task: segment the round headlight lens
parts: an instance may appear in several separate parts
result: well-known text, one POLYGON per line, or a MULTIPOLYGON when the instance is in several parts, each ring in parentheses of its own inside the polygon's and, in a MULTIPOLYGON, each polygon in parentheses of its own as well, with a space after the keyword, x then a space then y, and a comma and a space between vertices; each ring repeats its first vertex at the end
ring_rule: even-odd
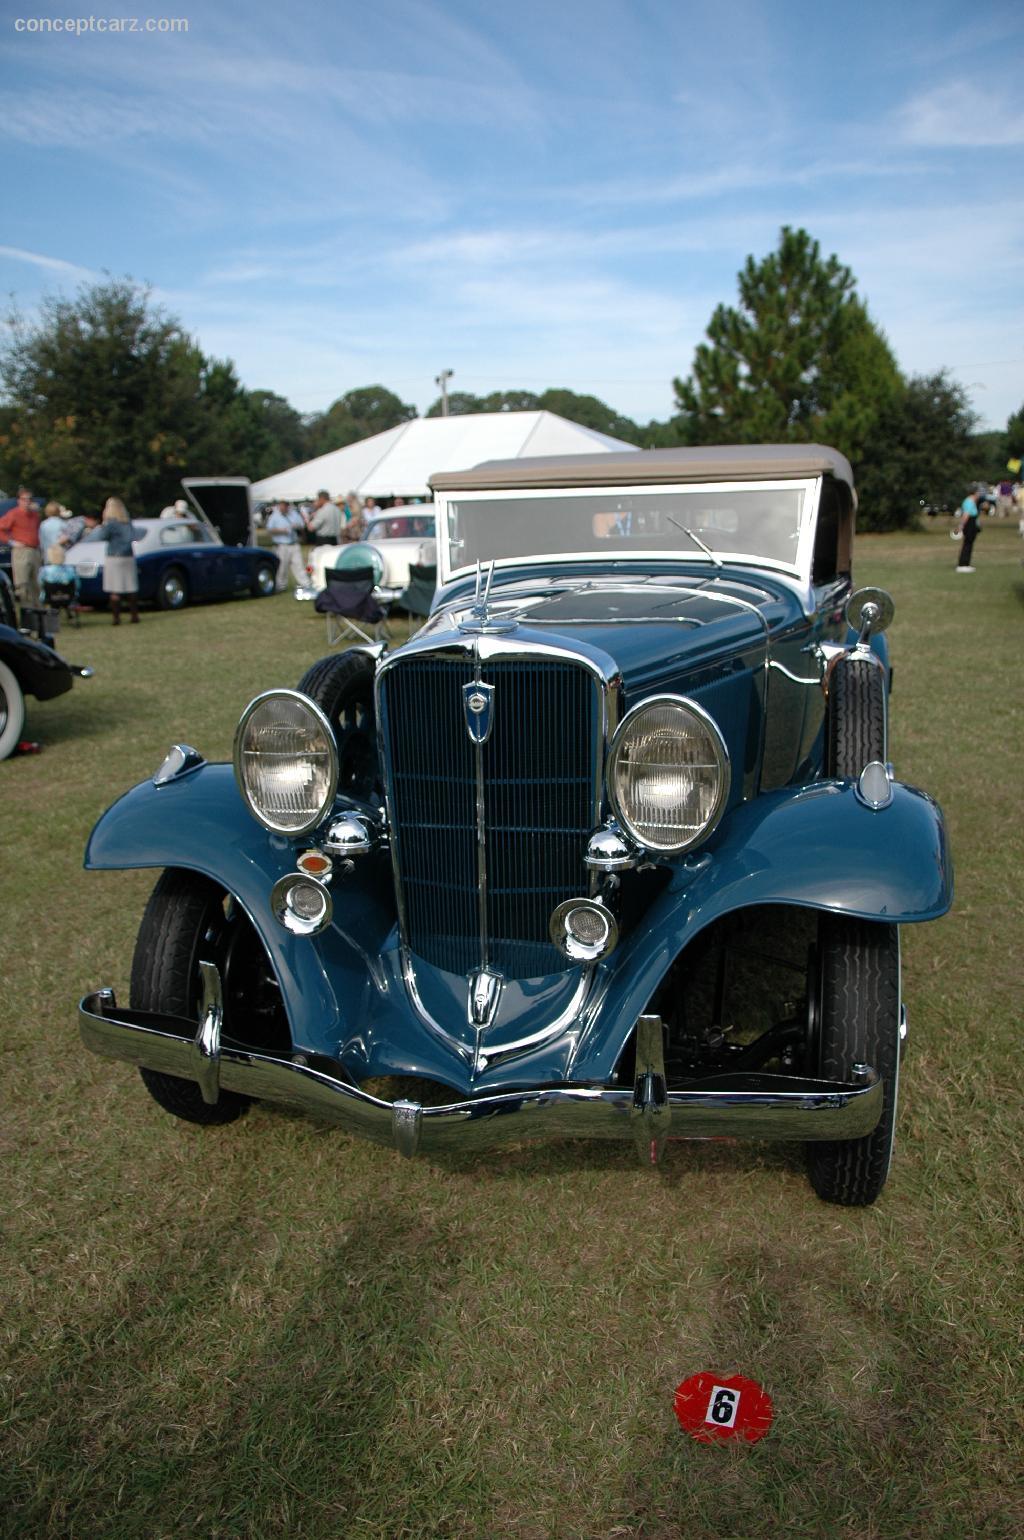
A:
POLYGON ((283 834, 300 835, 316 827, 333 807, 338 775, 337 751, 331 727, 322 711, 309 699, 295 691, 275 690, 256 698, 245 710, 236 731, 234 751, 235 774, 242 794, 252 814, 269 829, 283 834))
POLYGON ((728 752, 721 734, 711 717, 695 703, 678 697, 658 697, 642 703, 627 714, 615 735, 610 752, 607 779, 609 796, 618 819, 632 836, 648 848, 668 852, 682 851, 710 833, 720 817, 728 795, 730 774, 728 752))

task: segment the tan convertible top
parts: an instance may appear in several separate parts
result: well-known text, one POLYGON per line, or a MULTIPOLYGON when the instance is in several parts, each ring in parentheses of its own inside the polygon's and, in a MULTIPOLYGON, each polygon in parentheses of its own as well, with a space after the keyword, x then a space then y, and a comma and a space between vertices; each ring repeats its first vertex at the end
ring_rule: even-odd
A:
POLYGON ((795 478, 830 474, 853 489, 853 477, 849 461, 835 449, 817 444, 773 444, 765 445, 728 445, 489 461, 467 471, 438 473, 429 479, 433 491, 450 492, 514 488, 592 486, 795 478))

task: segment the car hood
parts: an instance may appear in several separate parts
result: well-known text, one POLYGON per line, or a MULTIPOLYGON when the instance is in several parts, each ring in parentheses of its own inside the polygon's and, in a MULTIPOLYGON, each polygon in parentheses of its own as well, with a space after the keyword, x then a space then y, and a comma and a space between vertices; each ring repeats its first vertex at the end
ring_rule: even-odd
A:
MULTIPOLYGON (((705 671, 736 655, 766 650, 771 635, 800 619, 800 604, 795 594, 782 583, 721 572, 712 578, 702 573, 691 576, 638 574, 514 581, 494 585, 490 599, 489 612, 501 620, 503 635, 589 651, 593 648, 614 661, 628 695, 656 688, 670 688, 692 671, 705 671)), ((441 645, 468 618, 472 605, 472 592, 462 585, 447 597, 417 639, 418 645, 441 645)))

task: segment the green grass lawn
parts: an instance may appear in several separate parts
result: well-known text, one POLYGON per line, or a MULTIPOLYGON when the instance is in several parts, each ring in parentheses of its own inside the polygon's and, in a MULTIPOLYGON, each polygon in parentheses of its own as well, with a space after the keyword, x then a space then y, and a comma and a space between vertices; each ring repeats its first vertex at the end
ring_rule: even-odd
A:
POLYGON ((957 871, 957 905, 945 921, 904 931, 904 988, 910 1022, 894 1175, 875 1208, 853 1212, 819 1203, 804 1180, 799 1151, 782 1146, 672 1143, 658 1172, 641 1170, 630 1146, 568 1145, 415 1163, 267 1106, 224 1130, 195 1130, 162 1114, 130 1068, 91 1057, 78 1044, 75 1002, 101 983, 125 993, 135 931, 154 873, 84 874, 80 860, 90 825, 119 792, 152 772, 174 740, 227 758, 237 716, 254 693, 290 684, 325 650, 322 620, 286 596, 144 616, 137 628, 89 614, 60 650, 97 670, 63 699, 29 707, 28 730, 45 752, 0 764, 3 816, 2 1214, 0 1532, 14 1536, 113 1537, 598 1537, 1018 1537, 1024 1530, 1021 1421, 1021 651, 1024 575, 1016 530, 987 526, 973 576, 954 576, 955 550, 944 534, 860 538, 856 578, 894 592, 892 752, 899 776, 935 794, 947 812, 957 871), (775 1399, 771 1434, 750 1448, 698 1446, 677 1428, 671 1401, 676 1383, 703 1368, 757 1378, 775 1399))

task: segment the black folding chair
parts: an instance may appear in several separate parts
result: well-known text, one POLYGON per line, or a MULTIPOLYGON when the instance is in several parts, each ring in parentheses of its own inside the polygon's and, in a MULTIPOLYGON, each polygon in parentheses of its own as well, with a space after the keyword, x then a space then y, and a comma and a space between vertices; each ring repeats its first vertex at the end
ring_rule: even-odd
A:
POLYGON ((436 563, 431 565, 411 563, 409 570, 409 580, 406 587, 394 602, 394 608, 404 611, 411 617, 418 617, 421 621, 429 615, 436 589, 437 570, 436 563))
POLYGON ((370 566, 363 568, 352 567, 325 570, 326 587, 315 597, 314 608, 326 617, 328 646, 334 646, 349 633, 357 639, 367 642, 378 641, 387 620, 387 612, 374 595, 376 576, 374 569, 370 566), (372 636, 363 626, 374 628, 372 636))

